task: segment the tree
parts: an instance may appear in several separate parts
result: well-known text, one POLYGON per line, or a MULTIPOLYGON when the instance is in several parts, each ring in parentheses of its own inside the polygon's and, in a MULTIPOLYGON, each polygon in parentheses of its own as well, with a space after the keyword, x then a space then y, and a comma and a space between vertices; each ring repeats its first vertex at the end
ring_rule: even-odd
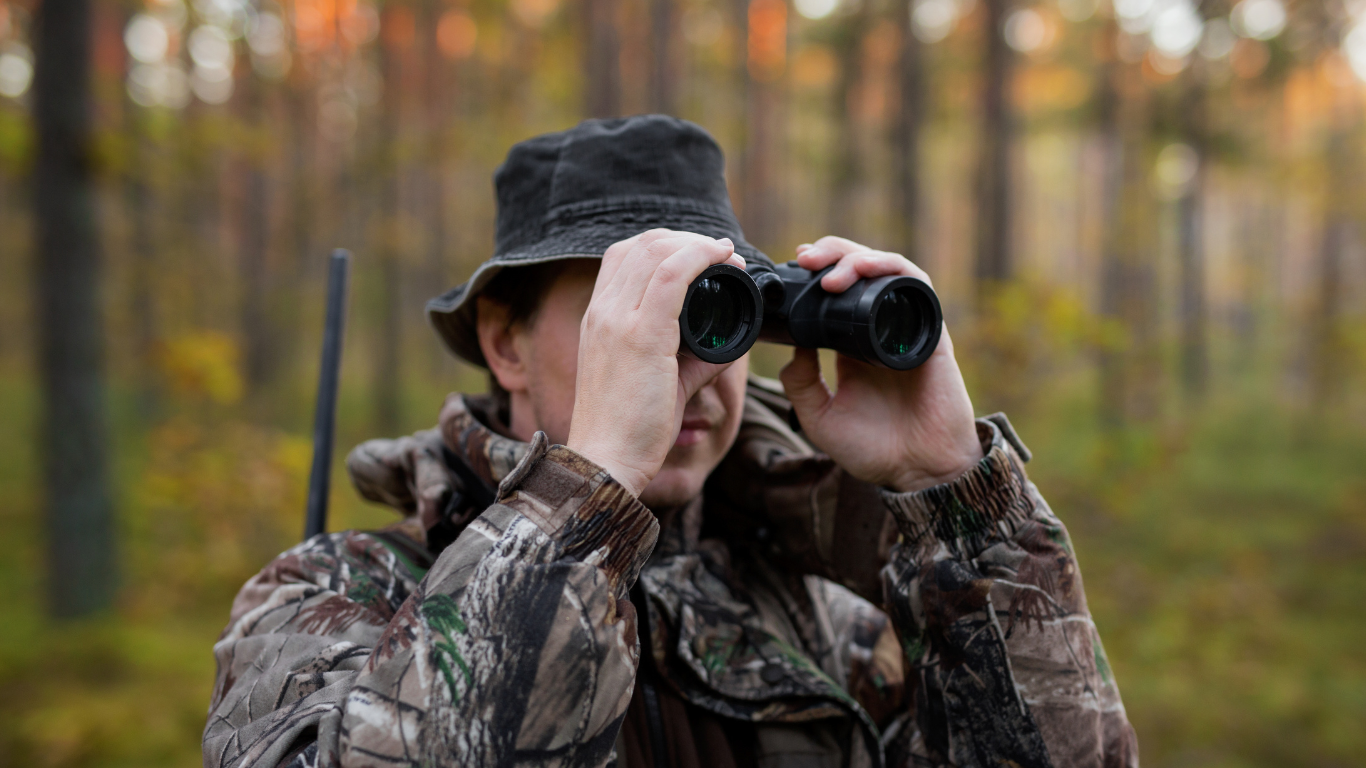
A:
POLYGON ((650 110, 657 113, 677 114, 677 79, 674 60, 673 30, 675 26, 674 0, 651 0, 651 35, 650 110))
POLYGON ((833 136, 831 192, 829 204, 829 230, 839 236, 857 238, 854 228, 854 209, 860 178, 858 139, 852 101, 861 76, 860 56, 870 20, 871 2, 864 2, 840 24, 835 42, 836 56, 839 62, 839 73, 834 94, 833 112, 836 124, 833 136))
POLYGON ((156 393, 151 364, 157 334, 155 313, 154 286, 156 239, 153 227, 153 196, 149 181, 150 145, 146 111, 127 100, 124 105, 125 130, 130 137, 129 153, 132 157, 124 172, 124 197, 130 232, 128 257, 130 261, 128 310, 132 320, 132 353, 135 369, 133 374, 136 393, 136 407, 139 418, 149 420, 156 411, 156 393))
POLYGON ((1011 179, 1014 118, 1010 100, 1010 87, 1014 55, 1005 38, 1004 30, 1011 8, 1011 0, 985 0, 983 93, 982 98, 982 123, 978 161, 976 194, 977 210, 976 275, 980 291, 986 291, 1012 277, 1011 240, 1011 179))
MULTIPOLYGON (((453 78, 446 77, 447 66, 440 52, 435 32, 438 27, 442 6, 438 0, 425 0, 423 4, 423 59, 424 111, 423 118, 425 167, 423 180, 426 197, 422 210, 426 239, 427 269, 431 287, 443 286, 446 280, 445 261, 448 240, 445 220, 446 194, 445 182, 446 162, 444 148, 445 122, 450 115, 450 89, 454 87, 453 78)), ((442 354, 433 358, 437 365, 436 374, 445 358, 442 354)))
POLYGON ((912 261, 918 260, 919 214, 919 185, 920 175, 919 142, 925 104, 922 43, 915 33, 912 17, 913 3, 909 0, 897 0, 894 7, 901 33, 902 43, 898 65, 898 108, 892 133, 896 171, 897 201, 896 234, 902 254, 912 261))
POLYGON ((745 108, 744 146, 740 162, 740 218, 749 240, 767 248, 779 235, 782 213, 781 188, 777 181, 782 121, 782 94, 781 83, 786 65, 787 7, 783 0, 739 0, 736 6, 739 33, 746 42, 741 77, 745 108))
POLYGON ((91 20, 89 0, 46 0, 37 6, 35 25, 36 64, 33 87, 33 112, 38 142, 34 171, 35 277, 39 363, 43 394, 41 458, 45 480, 50 611, 59 618, 86 616, 109 608, 115 593, 116 575, 114 516, 108 478, 104 370, 103 319, 99 297, 100 257, 96 218, 90 96, 91 20))
POLYGON ((584 30, 584 108, 588 117, 614 117, 620 114, 621 108, 620 46, 616 18, 617 0, 584 0, 582 5, 584 30))
POLYGON ((1349 248, 1357 232, 1356 216, 1360 208, 1359 177, 1355 171, 1360 168, 1358 119, 1356 105, 1349 103, 1337 105, 1326 154, 1328 162, 1327 209, 1321 237, 1317 303, 1309 324, 1312 366, 1311 379, 1315 406, 1322 410, 1338 402, 1345 367, 1343 359, 1346 350, 1340 328, 1345 292, 1343 285, 1349 248))
POLYGON ((1205 261, 1203 241, 1203 206, 1208 159, 1208 148, 1206 119, 1207 89, 1204 64, 1197 56, 1185 72, 1185 88, 1182 99, 1183 133, 1187 144, 1194 151, 1195 173, 1183 190, 1177 204, 1179 236, 1181 345, 1181 379, 1184 392, 1191 401, 1198 403, 1205 393, 1208 375, 1207 323, 1205 261))
POLYGON ((380 304, 380 324, 373 370, 376 427, 380 434, 398 434, 401 422, 401 364, 403 296, 402 291, 400 205, 401 179, 399 164, 399 125, 403 110, 402 90, 406 81, 403 53, 415 38, 415 20, 410 8, 394 3, 385 6, 380 44, 381 74, 383 86, 377 145, 377 163, 379 235, 378 253, 380 304))
POLYGON ((256 140, 263 118, 261 86, 250 75, 242 79, 238 95, 244 128, 253 138, 240 164, 241 180, 237 210, 238 263, 243 289, 241 325, 245 346, 245 369, 247 384, 257 393, 271 378, 276 358, 276 331, 269 315, 268 296, 270 285, 267 254, 268 241, 267 190, 266 178, 256 140))
POLYGON ((1106 47, 1097 96, 1100 134, 1104 157, 1102 214, 1104 238, 1101 257, 1100 313, 1107 325, 1099 350, 1100 417, 1103 425, 1112 429, 1122 426, 1131 415, 1150 416, 1155 409, 1155 384, 1160 365, 1156 316, 1156 280, 1152 260, 1153 216, 1145 149, 1148 137, 1148 97, 1139 65, 1117 61, 1116 53, 1119 29, 1112 20, 1105 25, 1101 34, 1106 47))

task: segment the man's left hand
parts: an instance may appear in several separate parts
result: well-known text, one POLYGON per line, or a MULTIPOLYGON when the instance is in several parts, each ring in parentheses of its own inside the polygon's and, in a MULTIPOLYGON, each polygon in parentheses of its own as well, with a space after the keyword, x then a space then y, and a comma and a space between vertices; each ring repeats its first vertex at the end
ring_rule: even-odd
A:
MULTIPOLYGON (((837 390, 832 393, 821 376, 817 350, 799 348, 779 376, 807 437, 846 471, 859 479, 901 491, 914 491, 951 481, 976 464, 983 456, 975 426, 972 406, 946 328, 933 355, 921 366, 905 372, 876 367, 842 355, 837 356, 837 390)), ((929 283, 929 275, 901 255, 873 250, 840 237, 824 237, 815 243, 797 247, 798 265, 813 271, 836 265, 822 280, 822 288, 835 294, 845 291, 859 279, 893 275, 912 276, 929 283)))

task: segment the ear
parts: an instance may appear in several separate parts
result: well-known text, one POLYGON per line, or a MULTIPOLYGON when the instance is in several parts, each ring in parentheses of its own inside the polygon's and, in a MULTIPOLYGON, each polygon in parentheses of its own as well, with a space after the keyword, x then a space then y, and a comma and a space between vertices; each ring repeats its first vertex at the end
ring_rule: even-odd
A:
POLYGON ((522 351, 523 345, 518 343, 520 336, 526 332, 520 325, 509 328, 508 323, 508 309, 502 305, 479 296, 477 300, 477 334, 481 350, 490 369, 501 387, 509 393, 525 392, 528 387, 527 362, 522 351))

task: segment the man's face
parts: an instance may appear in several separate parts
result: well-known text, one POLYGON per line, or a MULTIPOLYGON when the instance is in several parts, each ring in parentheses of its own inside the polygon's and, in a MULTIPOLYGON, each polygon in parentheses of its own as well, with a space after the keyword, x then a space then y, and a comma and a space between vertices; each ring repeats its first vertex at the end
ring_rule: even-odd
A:
MULTIPOLYGON (((529 440, 535 430, 544 430, 552 443, 564 444, 568 439, 575 398, 579 336, 582 319, 592 295, 599 264, 598 260, 575 260, 551 286, 529 327, 513 327, 511 343, 525 366, 525 389, 519 392, 509 388, 512 398, 512 427, 518 438, 529 440), (517 412, 529 408, 530 414, 517 412)), ((748 360, 747 354, 720 374, 688 402, 683 415, 682 428, 659 473, 640 495, 642 503, 658 511, 680 505, 699 494, 707 477, 731 447, 738 432, 745 394, 748 360)))

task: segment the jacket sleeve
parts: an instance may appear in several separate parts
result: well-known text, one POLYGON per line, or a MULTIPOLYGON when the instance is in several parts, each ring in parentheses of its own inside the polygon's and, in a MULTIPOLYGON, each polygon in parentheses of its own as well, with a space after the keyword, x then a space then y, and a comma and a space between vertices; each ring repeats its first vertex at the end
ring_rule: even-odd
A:
POLYGON ((883 571, 886 604, 915 678, 907 683, 916 690, 912 721, 887 736, 889 764, 977 766, 1137 766, 1137 744, 1085 599, 1081 577, 1068 532, 1027 478, 1023 465, 1029 455, 1002 414, 977 422, 986 455, 978 465, 951 483, 912 493, 882 492, 902 535, 883 571))
POLYGON ((205 766, 484 766, 560 762, 577 765, 606 765, 632 691, 639 652, 629 588, 655 544, 658 527, 653 515, 604 471, 564 447, 547 448, 544 434, 538 434, 526 459, 501 484, 498 503, 488 509, 444 552, 387 621, 370 600, 385 588, 362 570, 333 569, 323 578, 279 576, 253 579, 244 589, 250 609, 238 613, 215 648, 220 670, 204 740, 205 766))

